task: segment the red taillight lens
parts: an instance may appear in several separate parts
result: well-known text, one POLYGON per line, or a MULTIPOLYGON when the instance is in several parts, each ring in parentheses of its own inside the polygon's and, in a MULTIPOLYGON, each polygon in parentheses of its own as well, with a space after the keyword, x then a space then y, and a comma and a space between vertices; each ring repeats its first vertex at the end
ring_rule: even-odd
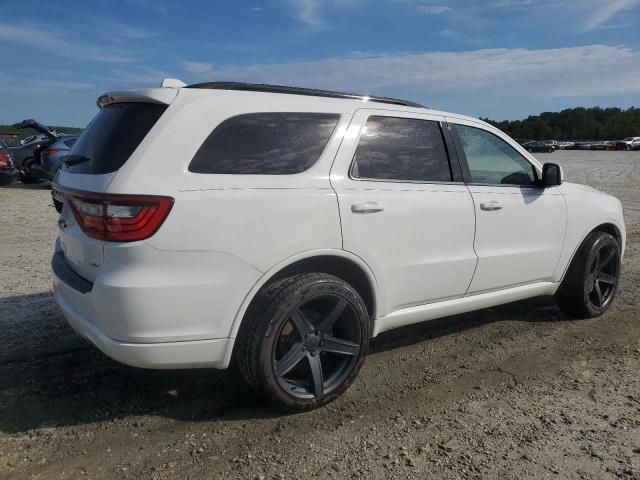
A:
POLYGON ((172 197, 144 195, 101 194, 72 190, 57 186, 53 187, 55 197, 69 204, 78 224, 86 235, 102 240, 117 242, 127 242, 143 240, 153 235, 163 223, 172 207, 174 201, 172 197))
POLYGON ((55 150, 49 149, 51 150, 46 150, 42 153, 46 156, 52 156, 56 155, 61 151, 57 150, 55 150))
POLYGON ((5 154, 1 153, 0 154, 0 168, 7 168, 10 166, 8 157, 5 154))

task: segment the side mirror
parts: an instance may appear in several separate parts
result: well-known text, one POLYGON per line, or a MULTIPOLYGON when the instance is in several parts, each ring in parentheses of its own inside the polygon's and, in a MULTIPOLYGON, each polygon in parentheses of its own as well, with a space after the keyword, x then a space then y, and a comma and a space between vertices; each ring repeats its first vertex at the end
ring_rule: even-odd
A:
POLYGON ((559 165, 552 163, 544 163, 542 171, 542 178, 541 182, 542 186, 546 188, 561 185, 563 180, 563 174, 562 169, 559 165))

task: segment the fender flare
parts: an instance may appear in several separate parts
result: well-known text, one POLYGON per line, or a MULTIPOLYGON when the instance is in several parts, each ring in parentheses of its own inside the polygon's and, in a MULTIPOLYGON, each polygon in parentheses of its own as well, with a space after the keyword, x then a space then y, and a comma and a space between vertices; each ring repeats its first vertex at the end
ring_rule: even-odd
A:
POLYGON ((573 261, 579 249, 583 244, 587 237, 594 231, 598 230, 601 226, 609 224, 613 225, 618 232, 622 240, 621 247, 621 259, 623 258, 625 247, 625 230, 624 226, 621 226, 617 220, 610 217, 600 219, 591 225, 590 228, 586 229, 581 236, 579 242, 577 242, 570 257, 568 262, 563 266, 558 265, 553 275, 560 284, 563 281, 569 268, 573 261))
POLYGON ((329 249, 317 249, 301 252, 286 258, 273 266, 264 273, 248 292, 243 301, 234 318, 228 338, 235 339, 239 330, 246 311, 260 289, 275 277, 279 273, 284 269, 298 261, 320 256, 331 256, 340 257, 352 261, 361 268, 366 275, 372 288, 374 296, 376 300, 376 307, 372 319, 374 322, 378 315, 378 312, 383 311, 380 306, 380 293, 381 289, 378 281, 369 265, 362 259, 356 255, 348 251, 328 248, 329 249))

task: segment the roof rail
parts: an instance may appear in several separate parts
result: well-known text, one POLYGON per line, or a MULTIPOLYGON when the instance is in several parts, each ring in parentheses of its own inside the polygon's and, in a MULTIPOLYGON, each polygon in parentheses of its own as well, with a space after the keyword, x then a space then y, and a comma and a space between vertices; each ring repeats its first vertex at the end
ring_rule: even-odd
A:
POLYGON ((245 91, 313 96, 367 101, 405 106, 420 108, 428 108, 420 104, 414 102, 398 99, 341 92, 316 89, 277 85, 249 83, 228 81, 219 81, 217 82, 208 82, 189 85, 184 88, 212 89, 245 91))

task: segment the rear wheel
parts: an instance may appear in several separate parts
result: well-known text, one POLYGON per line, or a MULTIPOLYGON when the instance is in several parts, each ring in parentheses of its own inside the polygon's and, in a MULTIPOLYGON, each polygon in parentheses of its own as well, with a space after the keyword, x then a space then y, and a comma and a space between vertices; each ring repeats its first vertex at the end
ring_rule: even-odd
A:
POLYGON ((561 309, 570 315, 580 318, 591 318, 601 315, 610 307, 617 291, 620 272, 620 246, 617 240, 611 235, 604 232, 597 231, 591 233, 583 243, 576 254, 556 295, 556 300, 561 309))
POLYGON ((273 284, 264 291, 249 310, 240 332, 237 358, 241 372, 251 387, 277 406, 289 410, 307 410, 327 404, 342 394, 352 384, 364 361, 369 343, 369 317, 364 303, 353 287, 335 276, 318 273, 310 273, 293 276, 273 284))
POLYGON ((30 170, 34 162, 34 158, 27 158, 23 163, 22 168, 19 173, 19 178, 22 183, 27 184, 33 184, 39 182, 31 175, 30 170))

